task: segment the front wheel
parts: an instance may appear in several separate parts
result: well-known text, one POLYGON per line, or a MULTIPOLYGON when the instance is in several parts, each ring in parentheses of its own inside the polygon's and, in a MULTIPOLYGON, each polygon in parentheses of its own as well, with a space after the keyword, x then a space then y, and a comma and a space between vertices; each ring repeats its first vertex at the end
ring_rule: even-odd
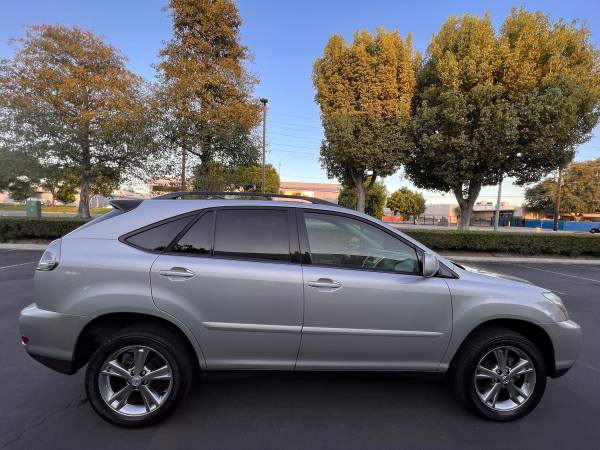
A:
POLYGON ((126 330, 101 345, 94 353, 88 365, 86 373, 86 393, 93 408, 102 418, 114 424, 126 427, 138 427, 151 425, 163 420, 174 411, 189 390, 193 374, 193 368, 190 357, 182 348, 185 348, 176 336, 157 327, 139 327, 126 330))
POLYGON ((523 417, 534 409, 542 398, 546 383, 547 371, 544 359, 537 347, 522 335, 511 330, 497 327, 481 330, 471 337, 463 346, 450 367, 450 379, 455 391, 469 409, 486 418, 497 421, 510 421, 523 417))

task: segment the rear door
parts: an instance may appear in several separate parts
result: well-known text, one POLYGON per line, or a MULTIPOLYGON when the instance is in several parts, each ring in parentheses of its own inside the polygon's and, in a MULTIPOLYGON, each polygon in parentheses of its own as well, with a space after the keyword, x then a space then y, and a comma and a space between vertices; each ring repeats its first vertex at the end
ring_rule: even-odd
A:
POLYGON ((176 317, 192 329, 201 345, 208 368, 248 368, 293 369, 296 360, 301 335, 303 294, 302 271, 299 263, 297 231, 294 217, 287 208, 268 207, 252 208, 227 207, 204 212, 196 221, 183 231, 165 253, 158 257, 151 270, 151 281, 154 300, 158 307, 176 317))
POLYGON ((303 334, 297 365, 301 369, 369 369, 436 370, 449 341, 452 327, 452 312, 449 288, 443 278, 426 278, 422 276, 418 252, 411 244, 370 222, 349 215, 319 211, 305 211, 299 219, 302 251, 306 259, 303 269, 304 277, 305 308, 303 334))

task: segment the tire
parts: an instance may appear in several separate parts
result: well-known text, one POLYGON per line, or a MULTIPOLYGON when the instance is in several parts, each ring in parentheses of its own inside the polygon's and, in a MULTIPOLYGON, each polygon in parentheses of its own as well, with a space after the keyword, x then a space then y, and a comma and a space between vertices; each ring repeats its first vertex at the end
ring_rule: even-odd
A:
POLYGON ((457 395, 469 410, 487 419, 503 422, 512 421, 525 416, 535 408, 541 399, 545 390, 547 375, 546 363, 539 349, 523 335, 502 327, 489 327, 476 332, 468 338, 452 361, 449 372, 450 383, 457 395), (499 360, 506 360, 504 365, 512 375, 505 372, 498 374, 500 366, 499 360), (522 368, 516 366, 520 364, 522 368))
POLYGON ((85 386, 87 397, 96 413, 105 420, 116 425, 129 428, 149 426, 162 421, 172 414, 191 388, 194 371, 193 357, 179 337, 169 330, 153 325, 140 325, 125 329, 105 342, 95 351, 90 360, 86 371, 85 386), (119 392, 123 393, 111 402, 111 398, 119 392), (145 369, 135 373, 137 366, 145 369), (121 405, 123 398, 126 402, 121 405))

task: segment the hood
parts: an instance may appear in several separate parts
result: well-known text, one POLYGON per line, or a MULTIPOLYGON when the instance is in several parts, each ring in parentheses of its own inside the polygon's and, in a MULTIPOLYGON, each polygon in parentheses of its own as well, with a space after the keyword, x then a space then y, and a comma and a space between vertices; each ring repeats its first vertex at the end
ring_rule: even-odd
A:
POLYGON ((530 281, 522 278, 510 275, 502 274, 477 268, 456 263, 457 262, 452 261, 453 265, 458 268, 470 273, 492 277, 526 284, 533 285, 530 281))

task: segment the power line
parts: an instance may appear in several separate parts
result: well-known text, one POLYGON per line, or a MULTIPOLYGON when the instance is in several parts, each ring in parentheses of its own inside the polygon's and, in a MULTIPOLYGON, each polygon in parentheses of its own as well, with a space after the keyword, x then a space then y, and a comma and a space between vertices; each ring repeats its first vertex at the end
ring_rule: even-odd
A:
POLYGON ((273 142, 272 145, 288 147, 293 148, 306 149, 310 150, 314 150, 314 147, 310 147, 300 146, 292 144, 281 143, 277 142, 273 142))
POLYGON ((311 137, 304 136, 292 135, 284 133, 274 132, 270 132, 270 134, 287 137, 298 139, 309 140, 315 140, 320 142, 323 139, 319 138, 311 137))
POLYGON ((289 122, 275 120, 271 120, 271 123, 273 123, 285 126, 293 127, 308 128, 322 130, 322 127, 320 126, 297 124, 289 122))

